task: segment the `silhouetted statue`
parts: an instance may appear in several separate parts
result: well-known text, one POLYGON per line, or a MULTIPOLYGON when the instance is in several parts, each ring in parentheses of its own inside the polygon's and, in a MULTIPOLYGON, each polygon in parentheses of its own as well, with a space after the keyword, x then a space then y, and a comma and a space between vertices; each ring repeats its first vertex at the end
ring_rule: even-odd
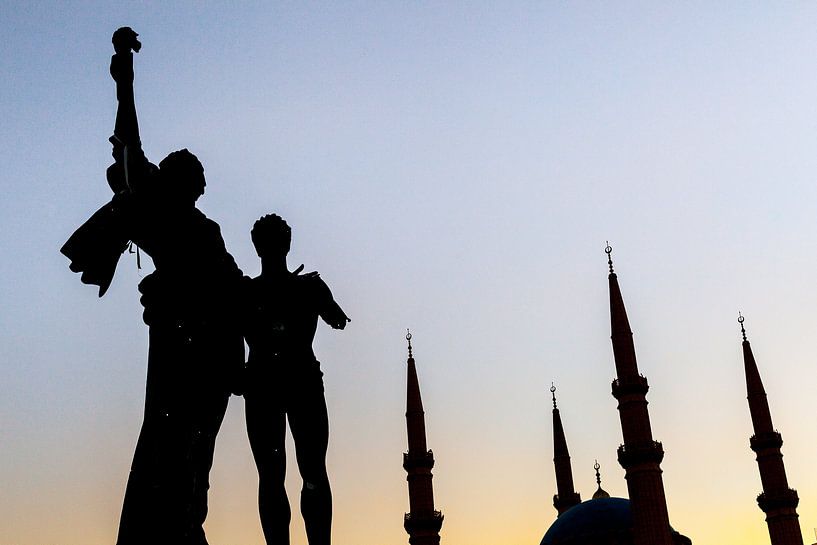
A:
POLYGON ((316 273, 304 275, 288 271, 286 258, 290 248, 291 232, 286 222, 276 215, 267 215, 257 221, 252 230, 252 239, 262 263, 261 275, 245 282, 245 336, 249 349, 245 398, 248 436, 259 474, 259 512, 267 545, 289 545, 290 508, 284 485, 286 420, 288 419, 295 445, 297 463, 303 482, 301 493, 301 507, 309 545, 329 545, 331 536, 332 498, 325 463, 329 432, 321 369, 311 346, 319 316, 334 329, 343 329, 350 320, 334 300, 329 289, 316 273))
POLYGON ((207 512, 208 473, 212 464, 215 439, 224 414, 235 374, 243 366, 244 348, 236 307, 242 275, 225 246, 218 226, 195 207, 196 200, 205 192, 204 167, 187 149, 171 153, 156 166, 149 162, 142 151, 133 94, 133 54, 142 47, 131 28, 121 28, 113 34, 114 53, 109 70, 116 83, 118 105, 114 135, 110 138, 115 161, 106 174, 115 196, 74 233, 61 251, 72 260, 71 270, 82 273, 82 282, 100 285, 100 297, 110 284, 119 256, 131 241, 152 257, 156 270, 138 285, 150 338, 144 420, 136 448, 124 500, 117 545, 206 545, 202 524, 207 512))

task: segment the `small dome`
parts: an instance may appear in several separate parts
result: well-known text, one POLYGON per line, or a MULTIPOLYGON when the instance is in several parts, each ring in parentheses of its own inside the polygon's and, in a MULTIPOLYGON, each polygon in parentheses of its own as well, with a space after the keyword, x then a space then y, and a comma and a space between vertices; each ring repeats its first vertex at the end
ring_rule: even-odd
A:
POLYGON ((609 493, 602 489, 601 484, 600 465, 596 459, 594 467, 596 474, 596 479, 598 486, 597 491, 593 494, 592 499, 610 498, 609 493))
POLYGON ((610 498, 610 495, 606 491, 602 489, 600 485, 599 486, 597 490, 593 495, 591 499, 595 499, 610 498))

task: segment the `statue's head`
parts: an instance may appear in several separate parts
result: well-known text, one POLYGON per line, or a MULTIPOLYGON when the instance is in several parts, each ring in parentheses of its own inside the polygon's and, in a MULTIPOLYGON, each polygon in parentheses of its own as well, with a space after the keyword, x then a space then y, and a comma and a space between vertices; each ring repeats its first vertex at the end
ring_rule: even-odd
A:
POLYGON ((173 200, 189 203, 194 203, 204 192, 206 184, 203 167, 197 157, 186 149, 182 149, 171 153, 159 163, 159 170, 163 185, 162 190, 169 192, 173 200))
POLYGON ((251 237, 259 257, 263 258, 267 256, 286 255, 290 251, 291 237, 291 230, 288 224, 278 215, 273 214, 269 215, 265 215, 255 222, 251 232, 251 237))

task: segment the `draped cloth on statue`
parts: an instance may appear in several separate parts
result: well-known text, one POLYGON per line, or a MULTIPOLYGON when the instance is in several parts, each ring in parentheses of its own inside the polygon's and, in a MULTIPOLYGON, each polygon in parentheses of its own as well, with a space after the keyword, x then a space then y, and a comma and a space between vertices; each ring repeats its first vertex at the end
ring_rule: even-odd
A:
MULTIPOLYGON (((149 189, 154 185, 158 167, 147 160, 140 149, 133 149, 128 160, 129 177, 120 161, 110 166, 107 171, 108 184, 114 192, 114 197, 100 208, 84 223, 76 230, 61 248, 60 252, 71 260, 69 267, 72 272, 81 273, 81 281, 86 284, 99 286, 99 298, 105 294, 111 283, 121 254, 126 250, 131 239, 128 233, 132 219, 128 216, 134 191, 149 189)), ((122 153, 117 140, 115 146, 115 155, 122 153)))
POLYGON ((81 274, 81 281, 86 284, 99 286, 99 297, 103 296, 111 284, 120 256, 127 249, 129 238, 126 233, 125 220, 113 198, 98 210, 74 232, 60 250, 62 254, 71 259, 70 270, 81 274))

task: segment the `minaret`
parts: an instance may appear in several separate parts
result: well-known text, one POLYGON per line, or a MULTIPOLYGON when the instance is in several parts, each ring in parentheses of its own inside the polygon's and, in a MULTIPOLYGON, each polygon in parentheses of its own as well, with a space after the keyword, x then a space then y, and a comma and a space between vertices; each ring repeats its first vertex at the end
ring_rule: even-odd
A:
POLYGON ((412 352, 411 341, 412 336, 409 331, 406 336, 408 343, 407 378, 407 405, 406 416, 408 440, 408 450, 403 456, 403 466, 406 471, 409 491, 410 512, 405 514, 404 527, 409 535, 409 544, 414 545, 438 545, 440 541, 439 533, 443 520, 441 512, 434 509, 431 468, 435 465, 432 451, 427 449, 423 406, 421 398, 415 363, 412 352))
POLYGON ((753 427, 754 434, 750 439, 750 446, 757 456, 763 491, 757 498, 758 505, 765 514, 772 545, 803 545, 803 540, 796 510, 799 500, 797 493, 794 489, 789 488, 780 449, 783 443, 782 435, 774 430, 767 398, 743 323, 745 318, 739 314, 739 321, 743 339, 742 343, 748 401, 753 427))
POLYGON ((618 461, 625 470, 633 519, 633 536, 635 545, 672 545, 673 541, 671 535, 668 512, 660 466, 664 453, 661 443, 653 440, 646 398, 648 387, 647 379, 639 374, 637 364, 632 334, 611 257, 612 248, 608 244, 604 250, 608 254, 611 325, 611 334, 617 377, 612 383, 612 395, 617 399, 624 443, 618 449, 618 461))
POLYGON ((557 487, 557 493, 553 498, 553 504, 560 515, 575 505, 581 502, 580 495, 575 492, 569 453, 559 411, 557 407, 555 395, 556 388, 553 384, 550 389, 552 395, 553 409, 553 419, 554 462, 557 487))

